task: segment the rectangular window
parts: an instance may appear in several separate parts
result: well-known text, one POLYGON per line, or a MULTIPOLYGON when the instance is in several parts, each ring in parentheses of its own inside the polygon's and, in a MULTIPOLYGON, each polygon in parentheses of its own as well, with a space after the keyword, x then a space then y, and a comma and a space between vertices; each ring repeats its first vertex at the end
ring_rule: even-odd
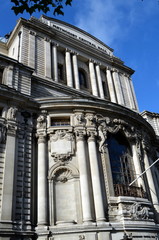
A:
POLYGON ((58 126, 70 126, 70 117, 60 117, 62 118, 58 117, 52 117, 51 120, 51 126, 55 126, 53 127, 58 126))
POLYGON ((58 76, 59 82, 61 79, 61 81, 65 80, 63 78, 63 65, 59 64, 58 65, 58 76))

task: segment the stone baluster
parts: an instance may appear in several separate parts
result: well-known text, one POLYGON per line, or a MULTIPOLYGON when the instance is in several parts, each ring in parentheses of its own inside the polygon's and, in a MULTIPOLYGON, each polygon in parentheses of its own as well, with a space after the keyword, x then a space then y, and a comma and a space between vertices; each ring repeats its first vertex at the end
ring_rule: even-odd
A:
POLYGON ((95 207, 96 221, 99 222, 104 222, 105 220, 104 206, 103 202, 101 185, 100 178, 99 166, 98 159, 96 141, 96 131, 92 130, 88 130, 87 135, 88 133, 88 148, 90 163, 90 165, 92 180, 93 194, 95 207))
POLYGON ((73 60, 73 68, 74 76, 75 84, 75 88, 79 90, 80 88, 79 76, 78 67, 78 62, 77 55, 78 54, 74 53, 72 58, 73 60))
POLYGON ((114 83, 116 94, 118 104, 124 105, 124 101, 122 89, 120 79, 118 73, 116 69, 115 68, 112 74, 113 76, 114 83))
POLYGON ((102 81, 101 74, 100 66, 98 65, 96 65, 96 72, 98 84, 99 92, 100 97, 103 99, 104 99, 104 93, 102 81))
POLYGON ((92 93, 94 96, 98 96, 98 90, 97 85, 95 72, 94 63, 93 64, 92 60, 90 60, 89 64, 89 68, 91 83, 92 89, 92 93))
POLYGON ((77 130, 79 131, 74 130, 76 131, 77 147, 77 153, 79 165, 80 178, 81 196, 82 204, 83 218, 83 222, 86 223, 91 222, 92 220, 91 203, 90 194, 90 190, 88 176, 88 162, 86 151, 86 147, 85 134, 84 130, 77 130))
POLYGON ((47 38, 46 37, 44 42, 45 46, 45 76, 49 78, 53 77, 50 75, 52 75, 51 72, 51 44, 49 39, 47 38))
POLYGON ((71 54, 69 50, 66 50, 66 56, 65 54, 66 64, 66 72, 67 84, 69 87, 73 87, 73 83, 72 70, 71 58, 71 54))
POLYGON ((117 103, 115 91, 113 81, 111 72, 109 68, 108 67, 106 71, 107 79, 108 87, 110 96, 110 100, 115 103, 117 103))
POLYGON ((54 43, 53 44, 52 48, 53 62, 53 67, 52 65, 53 71, 53 78, 55 82, 58 82, 58 67, 57 52, 57 47, 58 45, 54 43))

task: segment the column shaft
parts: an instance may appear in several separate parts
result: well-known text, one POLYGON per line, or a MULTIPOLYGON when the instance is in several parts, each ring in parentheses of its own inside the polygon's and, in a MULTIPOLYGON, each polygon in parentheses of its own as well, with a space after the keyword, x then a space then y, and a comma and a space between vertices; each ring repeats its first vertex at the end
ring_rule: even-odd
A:
POLYGON ((73 56, 73 68, 75 83, 75 88, 79 90, 80 88, 79 78, 78 67, 77 55, 75 53, 73 56))
MULTIPOLYGON (((135 143, 132 144, 132 145, 133 161, 136 174, 136 177, 135 178, 139 176, 142 172, 141 166, 138 154, 137 148, 135 143)), ((144 182, 142 178, 139 178, 137 181, 138 187, 141 187, 142 186, 145 191, 145 186, 144 182)))
POLYGON ((129 77, 129 81, 132 94, 135 107, 136 110, 140 110, 139 109, 136 97, 134 89, 132 82, 132 81, 129 77))
POLYGON ((89 152, 90 164, 92 180, 93 192, 95 208, 96 217, 96 221, 105 221, 105 217, 103 201, 102 194, 100 179, 100 175, 98 161, 97 151, 96 146, 95 137, 90 136, 88 140, 88 148, 89 152))
POLYGON ((52 77, 51 74, 51 44, 50 43, 46 38, 45 43, 45 76, 51 78, 52 77))
POLYGON ((89 64, 89 68, 91 83, 92 89, 92 93, 94 96, 98 96, 98 90, 96 80, 95 70, 94 67, 94 63, 90 61, 89 64))
POLYGON ((113 77, 115 89, 118 103, 122 105, 124 105, 124 100, 123 96, 122 89, 118 73, 117 72, 113 72, 113 77))
MULTIPOLYGON (((159 204, 158 200, 155 186, 152 173, 152 169, 150 169, 146 171, 146 174, 148 181, 149 188, 152 200, 154 207, 157 211, 159 214, 159 204)), ((150 165, 148 157, 146 151, 144 151, 144 157, 145 169, 147 169, 150 165)))
POLYGON ((106 72, 107 75, 107 79, 109 92, 111 101, 115 103, 117 103, 115 92, 114 85, 113 86, 113 81, 112 77, 111 72, 108 68, 106 72))
POLYGON ((53 58, 53 75, 54 81, 58 82, 58 67, 57 52, 57 45, 54 44, 52 48, 53 58))
POLYGON ((100 67, 99 65, 96 65, 96 71, 98 84, 99 92, 101 98, 104 99, 104 94, 102 80, 101 76, 100 67))
POLYGON ((127 90, 127 94, 128 96, 131 109, 134 109, 132 110, 136 109, 134 102, 134 100, 132 94, 131 88, 129 80, 127 76, 123 76, 125 81, 127 90))
POLYGON ((83 138, 78 138, 77 141, 77 152, 79 165, 80 177, 81 194, 82 204, 83 218, 83 222, 87 222, 92 221, 91 205, 90 194, 88 177, 87 160, 85 147, 86 143, 83 138))
POLYGON ((45 137, 41 136, 39 136, 38 143, 38 225, 46 225, 47 223, 47 210, 48 212, 47 205, 47 171, 46 152, 46 142, 45 137))
POLYGON ((12 220, 13 205, 14 187, 14 180, 15 178, 14 173, 15 169, 16 141, 16 132, 13 133, 13 129, 14 127, 14 131, 16 131, 16 127, 17 126, 13 125, 11 127, 11 133, 9 128, 8 130, 6 142, 6 150, 5 161, 4 174, 4 178, 3 183, 4 181, 3 188, 2 200, 1 219, 2 221, 11 222, 12 220))
POLYGON ((28 61, 29 66, 35 69, 35 48, 36 50, 35 45, 35 33, 34 32, 30 32, 29 37, 29 63, 28 61))
POLYGON ((72 72, 71 57, 71 55, 69 51, 66 51, 66 70, 67 84, 69 87, 73 87, 73 83, 72 72))

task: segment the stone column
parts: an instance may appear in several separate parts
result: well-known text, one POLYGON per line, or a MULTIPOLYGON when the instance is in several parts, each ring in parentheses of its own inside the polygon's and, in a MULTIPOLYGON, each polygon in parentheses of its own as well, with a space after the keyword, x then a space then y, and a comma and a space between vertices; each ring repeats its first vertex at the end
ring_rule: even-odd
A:
MULTIPOLYGON (((142 153, 140 153, 138 148, 137 147, 135 142, 132 142, 131 147, 132 147, 133 161, 136 174, 135 178, 137 178, 142 172, 141 166, 140 159, 139 159, 141 155, 140 154, 142 153)), ((142 177, 141 177, 135 182, 139 185, 137 186, 140 187, 142 186, 145 191, 145 185, 142 177)))
POLYGON ((95 208, 96 220, 97 222, 101 222, 105 221, 105 217, 103 201, 102 194, 100 178, 99 166, 97 153, 96 140, 96 133, 97 132, 88 130, 88 137, 89 135, 88 142, 88 149, 89 153, 90 165, 92 180, 93 193, 95 208))
POLYGON ((102 80, 101 76, 100 67, 99 65, 96 65, 96 72, 98 84, 99 92, 100 97, 103 99, 105 98, 104 95, 103 87, 102 80))
POLYGON ((134 102, 134 100, 132 94, 130 83, 127 75, 125 74, 124 73, 123 77, 125 81, 127 93, 129 101, 129 102, 131 109, 134 109, 132 110, 136 109, 134 102))
POLYGON ((139 109, 136 97, 133 85, 131 78, 129 78, 129 82, 132 94, 134 103, 136 110, 140 110, 139 109))
POLYGON ((45 39, 44 43, 45 45, 45 76, 49 78, 53 77, 51 75, 51 47, 50 40, 46 38, 45 39))
POLYGON ((13 87, 13 66, 8 66, 7 71, 7 72, 6 76, 7 74, 6 79, 6 85, 10 86, 8 87, 13 87))
POLYGON ((94 64, 91 60, 89 63, 89 68, 91 83, 92 89, 92 93, 94 96, 98 96, 98 90, 97 85, 95 71, 94 64))
POLYGON ((85 147, 86 146, 85 135, 84 131, 78 131, 76 132, 77 142, 77 153, 79 165, 80 177, 81 196, 82 202, 83 220, 84 223, 87 223, 92 221, 91 203, 90 194, 90 189, 88 177, 88 160, 85 147))
POLYGON ((36 50, 35 45, 35 41, 36 33, 32 31, 30 31, 29 34, 29 57, 28 64, 31 68, 35 69, 35 48, 36 50))
POLYGON ((48 202, 47 195, 47 170, 46 151, 46 136, 44 135, 39 135, 38 138, 38 198, 37 196, 38 204, 38 225, 46 225, 48 220, 47 213, 48 212, 47 205, 47 200, 48 202))
MULTIPOLYGON (((16 136, 17 126, 15 121, 13 120, 8 120, 7 134, 6 141, 6 149, 4 171, 3 187, 2 192, 3 190, 2 196, 2 200, 1 198, 2 203, 1 214, 1 221, 5 222, 6 224, 10 224, 12 220, 13 207, 14 199, 14 184, 15 174, 16 154, 16 136)), ((10 228, 9 225, 8 228, 10 228)))
POLYGON ((75 88, 79 90, 80 88, 79 78, 78 67, 77 54, 76 53, 72 55, 74 56, 72 57, 73 59, 73 68, 74 76, 75 84, 75 88))
MULTIPOLYGON (((152 169, 150 169, 146 171, 146 174, 148 182, 150 192, 152 200, 153 205, 157 212, 159 213, 159 203, 156 190, 153 177, 152 169)), ((150 165, 149 160, 146 149, 144 147, 144 157, 145 169, 147 169, 151 164, 150 165)))
POLYGON ((117 101, 118 104, 124 105, 124 100, 123 95, 122 88, 120 80, 118 73, 116 69, 115 68, 112 75, 113 75, 114 84, 116 93, 117 101))
POLYGON ((71 56, 71 55, 70 51, 66 50, 66 56, 65 54, 66 62, 66 72, 67 84, 69 87, 73 87, 73 84, 72 71, 71 56))
POLYGON ((110 100, 115 103, 117 103, 115 92, 113 81, 110 69, 108 67, 106 71, 107 79, 108 87, 110 96, 110 100))
POLYGON ((58 67, 57 52, 57 47, 58 45, 54 43, 53 44, 52 48, 53 62, 53 67, 52 65, 53 71, 53 77, 54 81, 58 82, 58 67))

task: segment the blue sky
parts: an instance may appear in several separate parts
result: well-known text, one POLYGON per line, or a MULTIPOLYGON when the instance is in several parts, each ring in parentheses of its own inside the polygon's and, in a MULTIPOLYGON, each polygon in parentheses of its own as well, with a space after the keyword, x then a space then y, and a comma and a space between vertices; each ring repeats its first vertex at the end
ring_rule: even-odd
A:
MULTIPOLYGON (((100 39, 109 46, 114 49, 114 55, 122 59, 125 63, 128 66, 135 70, 135 73, 132 77, 133 82, 139 106, 140 111, 146 110, 159 113, 159 109, 158 105, 159 101, 159 0, 101 0, 73 0, 72 7, 65 7, 65 15, 57 18, 79 27, 100 39)), ((10 0, 2 0, 0 11, 0 36, 3 36, 12 30, 16 24, 16 20, 22 17, 29 19, 30 15, 26 14, 15 16, 12 10, 10 10, 11 6, 10 0)), ((47 16, 54 17, 52 13, 48 13, 47 16)), ((34 14, 34 16, 38 17, 42 14, 34 14)))

